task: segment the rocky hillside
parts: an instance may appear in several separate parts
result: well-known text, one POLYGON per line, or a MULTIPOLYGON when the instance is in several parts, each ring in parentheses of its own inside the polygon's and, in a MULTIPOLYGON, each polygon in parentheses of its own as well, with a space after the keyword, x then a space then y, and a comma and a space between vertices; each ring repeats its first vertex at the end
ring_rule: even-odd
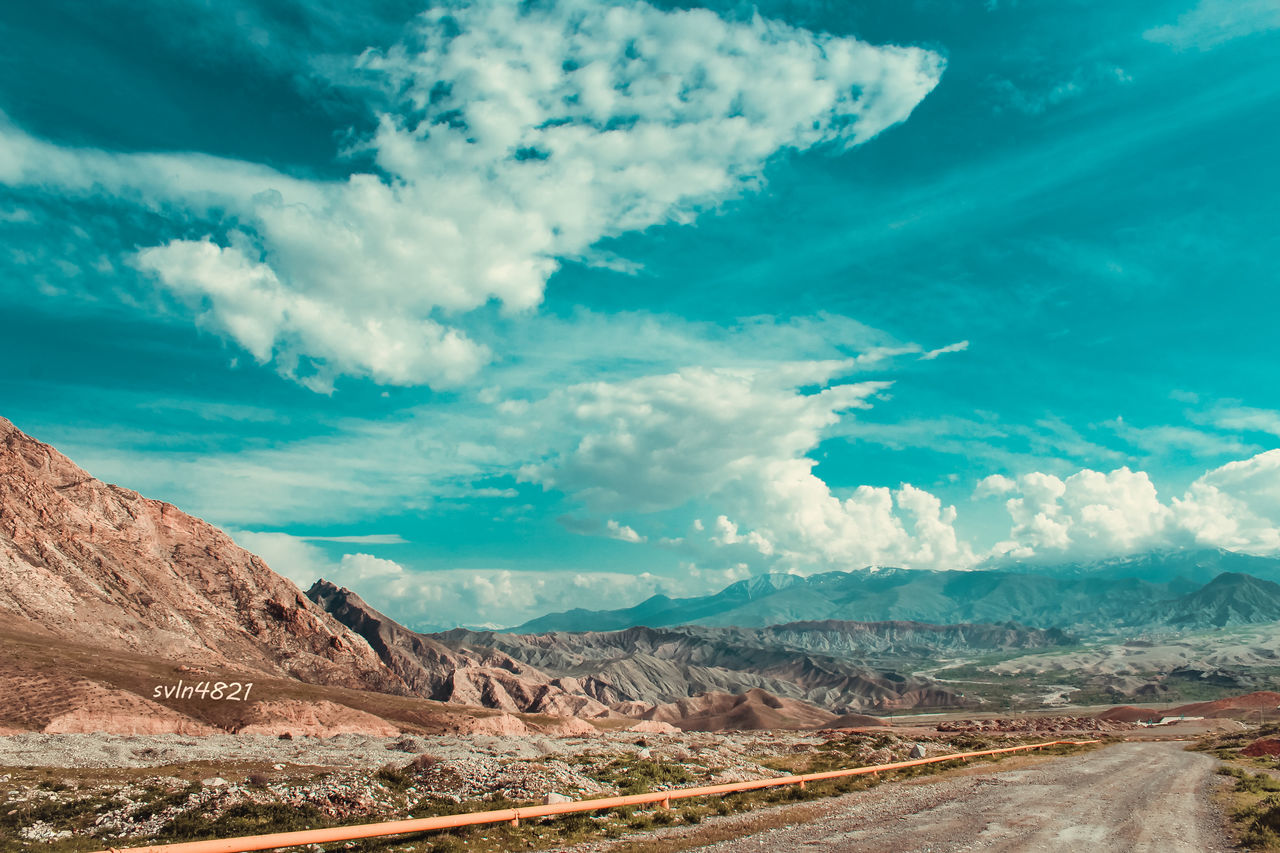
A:
POLYGON ((31 438, 0 417, 0 614, 9 626, 110 650, 117 649, 202 666, 231 666, 244 671, 286 676, 310 682, 403 693, 407 686, 384 665, 365 640, 333 618, 255 556, 236 545, 226 533, 169 505, 97 480, 53 448, 31 438))
POLYGON ((1153 610, 1154 617, 1164 623, 1182 628, 1202 628, 1273 622, 1280 620, 1280 584, 1239 573, 1223 573, 1197 591, 1157 606, 1153 610))
POLYGON ((377 653, 385 664, 403 680, 415 694, 438 701, 474 705, 511 711, 594 717, 608 715, 608 708, 586 694, 577 681, 552 678, 529 664, 517 660, 494 648, 447 645, 430 636, 412 632, 372 608, 353 592, 320 579, 308 591, 308 596, 337 619, 363 637, 377 653))
MULTIPOLYGON (((740 695, 754 689, 779 697, 816 703, 837 713, 867 709, 958 706, 966 703, 960 694, 935 682, 876 669, 850 657, 850 651, 875 647, 938 651, 923 638, 933 632, 959 639, 967 628, 975 635, 1023 642, 1026 649, 1048 642, 1046 633, 999 626, 959 626, 953 629, 908 625, 868 626, 787 626, 761 631, 692 628, 660 630, 645 628, 575 634, 516 635, 458 630, 430 635, 414 634, 368 606, 354 594, 321 580, 307 593, 337 618, 366 637, 390 667, 411 683, 429 685, 435 698, 448 699, 460 681, 478 689, 484 703, 507 703, 522 711, 540 711, 543 702, 559 708, 575 694, 629 716, 642 716, 653 705, 673 702, 704 693, 740 695), (845 648, 841 655, 810 652, 803 647, 805 643, 845 648), (859 643, 857 636, 876 639, 859 643)), ((577 712, 595 714, 596 705, 577 712)))

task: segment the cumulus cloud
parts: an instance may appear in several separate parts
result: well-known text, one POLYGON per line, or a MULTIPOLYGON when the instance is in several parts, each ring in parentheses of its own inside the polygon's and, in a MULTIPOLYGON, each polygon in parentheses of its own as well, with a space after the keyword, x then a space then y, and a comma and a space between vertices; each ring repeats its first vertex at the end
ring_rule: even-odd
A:
POLYGON ((663 10, 639 1, 607 4, 577 0, 527 4, 484 0, 439 4, 416 19, 402 43, 384 51, 368 51, 332 82, 366 97, 377 129, 355 144, 377 164, 377 172, 335 181, 300 180, 264 167, 198 155, 133 155, 58 148, 6 127, 0 131, 0 180, 139 203, 183 223, 209 222, 211 237, 174 239, 139 252, 136 265, 195 308, 202 321, 286 375, 326 391, 336 375, 353 375, 392 385, 457 385, 476 373, 491 354, 464 332, 462 315, 493 302, 516 313, 538 306, 548 278, 566 257, 591 261, 592 246, 603 238, 668 222, 691 222, 701 211, 759 186, 769 159, 786 150, 854 146, 903 120, 938 81, 944 63, 938 55, 918 48, 871 45, 759 18, 732 22, 706 10, 663 10))
POLYGON ((1191 533, 1199 543, 1257 554, 1280 554, 1280 450, 1271 450, 1247 459, 1229 463, 1207 473, 1195 481, 1183 499, 1174 501, 1174 507, 1180 526, 1191 533))
POLYGON ((805 362, 769 369, 724 369, 694 368, 626 381, 582 383, 554 393, 536 405, 528 428, 546 434, 571 436, 572 446, 553 449, 546 462, 525 468, 524 478, 571 494, 596 510, 625 509, 649 512, 682 506, 690 501, 725 489, 732 483, 757 479, 769 461, 796 459, 817 444, 821 431, 838 420, 841 412, 869 405, 868 398, 888 387, 886 382, 865 382, 826 386, 812 393, 798 393, 796 387, 826 382, 848 362, 805 362))
POLYGON ((1257 33, 1280 29, 1280 4, 1273 0, 1201 0, 1196 6, 1178 17, 1175 23, 1152 28, 1143 34, 1147 40, 1168 45, 1180 50, 1190 48, 1207 50, 1227 41, 1257 33))
POLYGON ((1005 504, 1013 520, 1010 541, 997 546, 997 551, 1006 551, 1016 556, 1026 556, 1043 551, 1070 551, 1074 554, 1129 553, 1157 543, 1172 513, 1158 498, 1155 487, 1145 472, 1134 472, 1123 466, 1107 474, 1085 469, 1065 479, 1037 472, 1018 477, 1019 497, 1010 498, 1005 504))
POLYGON ((842 361, 798 362, 770 369, 690 369, 627 381, 585 383, 559 391, 521 414, 532 431, 571 437, 567 444, 550 450, 544 463, 525 467, 522 477, 569 494, 597 513, 619 509, 646 512, 713 506, 724 510, 710 526, 699 523, 683 538, 664 540, 707 560, 720 548, 719 565, 744 562, 755 568, 812 570, 880 564, 938 567, 968 566, 974 554, 954 533, 955 510, 927 493, 905 484, 897 489, 863 486, 842 497, 812 472, 815 462, 808 455, 846 412, 871 406, 871 399, 889 387, 887 382, 832 383, 834 377, 858 367, 853 359, 842 361))
POLYGON ((1005 504, 1013 523, 1009 538, 993 547, 992 554, 1028 558, 1083 558, 1136 552, 1148 549, 1194 545, 1216 547, 1256 554, 1280 554, 1280 450, 1272 450, 1213 469, 1194 481, 1183 496, 1162 502, 1148 474, 1123 467, 1106 473, 1085 469, 1064 479, 1036 471, 1014 479, 989 477, 976 495, 1011 493, 1005 504))

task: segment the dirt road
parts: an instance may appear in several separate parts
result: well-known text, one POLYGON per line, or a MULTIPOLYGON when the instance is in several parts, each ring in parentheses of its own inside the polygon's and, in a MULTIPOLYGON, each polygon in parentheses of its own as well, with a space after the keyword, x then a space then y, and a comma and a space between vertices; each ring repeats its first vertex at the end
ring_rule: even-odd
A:
POLYGON ((1041 761, 1022 767, 912 783, 891 783, 868 791, 810 804, 813 808, 802 817, 776 829, 762 829, 780 821, 755 813, 724 819, 744 822, 737 827, 704 828, 720 838, 734 837, 719 843, 693 842, 698 833, 685 830, 685 844, 671 831, 651 834, 651 846, 634 837, 616 847, 603 845, 580 850, 696 850, 702 853, 738 853, 744 851, 826 851, 838 853, 956 853, 960 851, 1002 851, 1006 853, 1041 851, 1134 851, 1144 853, 1208 853, 1231 850, 1220 817, 1209 803, 1217 762, 1204 754, 1186 752, 1182 742, 1133 742, 1076 755, 1041 761))
POLYGON ((1216 761, 1202 754, 1186 752, 1182 743, 1126 743, 1024 769, 916 786, 886 786, 861 803, 850 797, 847 806, 810 823, 773 830, 762 834, 702 848, 706 853, 751 850, 810 850, 891 853, 917 851, 1132 851, 1204 853, 1230 849, 1209 799, 1216 761))

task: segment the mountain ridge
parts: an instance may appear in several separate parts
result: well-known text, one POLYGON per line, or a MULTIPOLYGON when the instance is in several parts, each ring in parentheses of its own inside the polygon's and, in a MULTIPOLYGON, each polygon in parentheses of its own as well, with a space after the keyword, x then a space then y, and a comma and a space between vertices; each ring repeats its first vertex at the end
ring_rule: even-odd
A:
POLYGON ((0 610, 11 623, 55 637, 187 661, 195 665, 232 665, 239 669, 327 684, 403 693, 405 684, 384 667, 367 643, 312 602, 291 582, 272 571, 262 559, 239 547, 223 531, 166 503, 97 480, 51 446, 31 437, 0 417, 0 610))
POLYGON ((1212 551, 1191 551, 1176 561, 1171 554, 1140 555, 1127 562, 1118 559, 1095 571, 1067 565, 1053 570, 1015 570, 949 571, 876 568, 821 573, 779 584, 757 584, 756 594, 746 599, 739 582, 710 595, 679 599, 655 596, 630 608, 596 611, 578 609, 543 615, 505 631, 512 634, 617 630, 634 625, 669 627, 680 625, 759 627, 809 621, 877 622, 899 620, 936 624, 1010 623, 1089 634, 1122 628, 1192 628, 1280 621, 1280 593, 1274 601, 1254 588, 1236 590, 1255 599, 1252 604, 1218 605, 1227 616, 1208 618, 1186 605, 1175 614, 1170 602, 1190 599, 1206 586, 1199 579, 1223 561, 1222 554, 1247 558, 1243 564, 1280 578, 1280 560, 1212 551))

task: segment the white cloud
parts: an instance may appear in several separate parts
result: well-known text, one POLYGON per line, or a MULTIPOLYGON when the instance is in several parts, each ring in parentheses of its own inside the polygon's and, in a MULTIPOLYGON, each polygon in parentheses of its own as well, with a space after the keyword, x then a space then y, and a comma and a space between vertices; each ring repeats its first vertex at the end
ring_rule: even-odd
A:
POLYGON ((932 361, 944 354, 960 352, 966 351, 970 345, 969 340, 964 340, 935 349, 927 351, 920 355, 920 360, 932 361))
POLYGON ((509 627, 547 613, 577 607, 605 609, 631 606, 653 594, 696 595, 714 591, 742 576, 742 572, 686 571, 678 578, 665 578, 648 572, 633 574, 608 572, 556 571, 514 571, 507 569, 457 569, 421 572, 398 562, 365 553, 348 553, 335 560, 306 539, 282 533, 235 530, 230 532, 239 544, 263 557, 270 567, 305 589, 320 578, 353 590, 372 606, 405 625, 418 630, 445 630, 459 625, 509 627))
POLYGON ((606 535, 611 538, 626 542, 635 543, 645 542, 645 538, 636 532, 632 527, 621 524, 615 520, 609 519, 606 523, 606 535))
MULTIPOLYGON (((1110 428, 1121 438, 1138 448, 1151 454, 1190 453, 1199 458, 1238 455, 1257 451, 1258 447, 1245 444, 1235 439, 1189 427, 1166 425, 1147 427, 1133 426, 1122 418, 1117 418, 1104 424, 1110 428)), ((1218 420, 1216 425, 1223 429, 1242 428, 1228 425, 1229 419, 1218 420)), ((1260 421, 1257 427, 1265 427, 1265 421, 1260 421)))
POLYGON ((133 155, 60 148, 0 127, 0 180, 144 205, 181 223, 208 222, 214 238, 173 240, 141 251, 136 263, 195 309, 203 322, 310 387, 326 391, 337 374, 366 377, 383 384, 457 385, 475 374, 490 354, 464 332, 462 315, 492 302, 513 313, 535 308, 561 258, 589 258, 597 240, 668 222, 691 222, 701 211, 760 186, 767 163, 780 151, 859 144, 904 119, 937 82, 944 64, 938 55, 918 48, 875 46, 761 19, 731 22, 705 10, 663 11, 640 1, 607 5, 579 0, 526 4, 481 0, 439 5, 418 17, 402 43, 386 51, 366 51, 353 71, 332 78, 367 98, 378 129, 356 145, 370 153, 380 171, 336 181, 304 181, 263 167, 199 155, 133 155))
POLYGON ((973 497, 979 499, 987 496, 1005 494, 1012 491, 1016 488, 1016 481, 1008 477, 998 474, 992 474, 979 481, 975 489, 973 497))
MULTIPOLYGON (((1018 477, 1006 506, 1014 523, 1008 540, 997 544, 991 553, 1016 556, 1072 559, 1131 553, 1148 549, 1196 544, 1258 554, 1280 554, 1280 450, 1272 450, 1213 469, 1194 481, 1181 498, 1162 503, 1148 474, 1123 467, 1106 474, 1086 469, 1064 479, 1037 472, 1018 477)), ((996 485, 1005 486, 1009 482, 1003 478, 996 485)))
POLYGON ((391 544, 408 544, 408 540, 397 534, 367 534, 362 535, 316 536, 306 536, 298 537, 308 541, 353 544, 386 545, 391 544))
POLYGON ((750 531, 744 535, 739 533, 739 526, 723 515, 719 515, 716 520, 714 526, 715 531, 711 538, 714 543, 719 546, 730 546, 744 543, 750 546, 763 555, 768 556, 774 553, 773 544, 765 537, 756 531, 750 531))
POLYGON ((1180 50, 1193 47, 1200 50, 1207 50, 1227 41, 1257 33, 1280 29, 1280 3, 1275 0, 1201 0, 1196 6, 1178 17, 1175 23, 1152 28, 1143 34, 1147 40, 1168 45, 1180 50))
POLYGON ((1086 469, 1063 479, 1036 471, 1016 478, 1018 495, 1005 503, 1014 524, 1008 541, 997 544, 994 551, 1021 557, 1066 551, 1072 557, 1127 553, 1162 544, 1166 526, 1172 513, 1158 498, 1155 487, 1145 472, 1134 472, 1124 467, 1105 473, 1086 469))
POLYGON ((585 383, 565 389, 534 405, 526 420, 533 432, 567 437, 564 444, 551 448, 544 463, 525 467, 522 477, 569 494, 597 513, 623 508, 636 513, 711 506, 724 509, 710 529, 698 522, 686 537, 664 543, 690 551, 700 560, 731 564, 745 562, 757 568, 795 568, 807 571, 872 564, 958 567, 973 563, 971 548, 958 540, 954 530, 955 510, 908 484, 896 490, 863 486, 842 499, 815 474, 808 454, 847 411, 870 406, 869 400, 889 387, 885 382, 831 384, 831 378, 858 367, 853 359, 842 361, 797 362, 770 369, 691 369, 616 383, 585 383))
POLYGON ((330 302, 285 286, 270 265, 253 261, 239 248, 217 246, 212 241, 177 240, 139 252, 135 260, 140 269, 158 276, 175 293, 201 306, 198 320, 228 333, 261 364, 275 360, 282 374, 302 381, 314 390, 330 390, 333 371, 321 369, 298 370, 301 358, 319 365, 343 365, 345 373, 367 377, 380 384, 455 386, 474 375, 490 357, 486 348, 426 317, 402 317, 394 314, 357 316, 351 312, 337 311, 330 302))
POLYGON ((1225 430, 1245 432, 1263 432, 1280 437, 1280 411, 1241 406, 1226 405, 1215 408, 1209 416, 1213 424, 1220 429, 1225 430))
POLYGON ((1211 471, 1194 482, 1184 498, 1173 502, 1180 526, 1192 534, 1199 543, 1257 554, 1280 554, 1280 450, 1270 450, 1248 459, 1232 462, 1211 471))
POLYGON ((807 361, 772 369, 690 369, 627 381, 583 383, 554 393, 536 405, 528 428, 543 434, 568 437, 573 446, 554 448, 546 462, 525 468, 524 478, 572 494, 593 508, 649 512, 678 507, 741 482, 754 481, 771 460, 797 459, 818 442, 820 431, 836 422, 843 411, 869 405, 866 399, 889 386, 883 381, 829 386, 810 394, 797 393, 796 386, 823 383, 848 363, 807 361))

